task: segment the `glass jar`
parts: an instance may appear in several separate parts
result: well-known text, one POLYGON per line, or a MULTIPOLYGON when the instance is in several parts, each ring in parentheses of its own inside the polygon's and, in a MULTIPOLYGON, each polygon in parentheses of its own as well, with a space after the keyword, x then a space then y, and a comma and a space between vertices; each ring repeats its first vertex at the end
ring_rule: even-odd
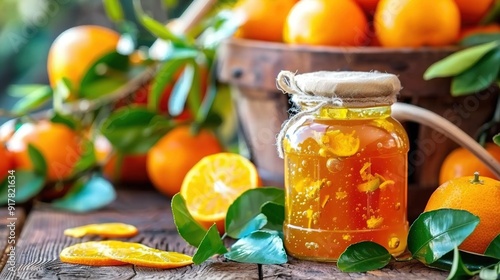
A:
POLYGON ((400 89, 399 79, 394 75, 368 72, 318 72, 299 75, 283 71, 278 78, 278 86, 292 94, 292 99, 299 109, 298 113, 285 124, 278 143, 284 159, 286 196, 284 232, 286 248, 289 254, 297 258, 322 261, 336 261, 344 250, 351 244, 363 241, 373 241, 387 248, 392 255, 399 255, 406 250, 408 228, 407 213, 407 155, 409 148, 408 137, 402 125, 391 117, 391 105, 400 89))

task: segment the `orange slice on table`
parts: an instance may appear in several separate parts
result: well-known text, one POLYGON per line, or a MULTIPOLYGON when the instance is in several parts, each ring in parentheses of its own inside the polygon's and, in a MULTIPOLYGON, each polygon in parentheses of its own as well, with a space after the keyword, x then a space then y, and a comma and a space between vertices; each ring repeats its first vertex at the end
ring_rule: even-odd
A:
POLYGON ((239 154, 229 153, 219 153, 204 157, 188 172, 183 181, 180 192, 186 202, 187 207, 193 218, 207 228, 216 222, 219 232, 224 232, 224 221, 228 208, 237 197, 247 190, 256 188, 259 184, 259 177, 255 166, 247 159, 239 154))
POLYGON ((163 269, 174 268, 185 266, 192 264, 192 257, 181 253, 164 251, 136 243, 115 241, 117 243, 113 245, 112 249, 104 251, 104 255, 112 259, 136 265, 140 266, 163 269))
POLYGON ((102 243, 102 241, 89 241, 91 242, 80 243, 67 247, 62 250, 60 254, 60 259, 62 262, 69 263, 86 265, 95 266, 105 266, 124 265, 128 263, 120 261, 104 256, 104 252, 110 248, 107 245, 102 243))
POLYGON ((132 264, 141 266, 164 269, 181 267, 192 264, 192 257, 180 253, 163 251, 137 243, 112 240, 106 241, 93 241, 76 244, 62 250, 60 254, 60 258, 62 262, 85 265, 102 266, 132 264))
POLYGON ((132 237, 138 234, 138 230, 135 226, 127 224, 121 223, 102 223, 100 224, 92 224, 66 229, 64 232, 65 235, 73 237, 78 238, 82 237, 86 235, 98 235, 102 237, 109 238, 127 238, 132 237))

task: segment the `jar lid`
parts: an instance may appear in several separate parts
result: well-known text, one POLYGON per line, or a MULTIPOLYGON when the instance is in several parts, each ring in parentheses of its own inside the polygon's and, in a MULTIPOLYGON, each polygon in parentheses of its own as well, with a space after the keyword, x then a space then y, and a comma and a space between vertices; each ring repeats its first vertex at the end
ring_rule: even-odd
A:
POLYGON ((397 95, 401 89, 401 84, 397 76, 393 74, 377 72, 343 71, 326 71, 312 72, 298 75, 289 71, 281 71, 278 76, 277 81, 277 86, 283 91, 297 96, 298 101, 323 101, 334 100, 334 103, 346 107, 364 107, 390 105, 396 102, 397 95))

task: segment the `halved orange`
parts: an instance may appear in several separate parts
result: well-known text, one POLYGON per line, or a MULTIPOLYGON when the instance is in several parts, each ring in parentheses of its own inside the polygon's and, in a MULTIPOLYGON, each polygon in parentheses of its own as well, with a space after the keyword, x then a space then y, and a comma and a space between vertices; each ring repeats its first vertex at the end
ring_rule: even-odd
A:
POLYGON ((93 241, 76 244, 62 250, 60 254, 60 258, 62 262, 86 265, 99 266, 118 265, 131 264, 148 267, 164 269, 181 267, 192 264, 192 257, 180 253, 163 251, 137 243, 112 240, 106 241, 93 241))
POLYGON ((257 170, 253 163, 241 155, 232 153, 218 153, 205 157, 192 167, 185 177, 182 184, 180 192, 186 202, 187 207, 194 219, 206 227, 210 227, 213 223, 217 224, 219 232, 224 232, 224 221, 228 208, 237 197, 247 190, 256 188, 259 184, 259 179, 257 170))
POLYGON ((98 235, 102 237, 109 238, 128 238, 137 235, 138 231, 136 227, 132 225, 121 223, 102 223, 100 224, 90 224, 73 228, 66 229, 64 232, 65 235, 73 237, 78 238, 82 237, 86 235, 98 235))
POLYGON ((86 265, 95 266, 105 266, 123 265, 128 264, 118 260, 112 259, 104 255, 104 252, 109 249, 108 244, 104 243, 101 241, 92 241, 88 242, 80 243, 64 248, 60 254, 60 259, 62 262, 69 263, 86 265))

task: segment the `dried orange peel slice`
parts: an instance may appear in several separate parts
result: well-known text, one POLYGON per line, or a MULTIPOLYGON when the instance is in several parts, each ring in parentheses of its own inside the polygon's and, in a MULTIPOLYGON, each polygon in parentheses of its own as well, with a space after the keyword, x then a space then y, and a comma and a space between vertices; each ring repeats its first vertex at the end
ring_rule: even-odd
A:
POLYGON ((127 224, 121 223, 103 223, 99 224, 90 224, 73 228, 66 229, 64 232, 64 235, 73 237, 78 238, 82 237, 86 235, 98 235, 102 237, 109 238, 127 238, 132 237, 138 234, 138 230, 135 226, 127 224))
POLYGON ((94 266, 108 266, 123 265, 127 264, 127 263, 106 257, 104 253, 108 248, 106 244, 98 241, 89 241, 91 242, 80 243, 67 247, 62 250, 60 254, 60 261, 67 263, 78 264, 94 266))
POLYGON ((77 264, 97 266, 120 265, 129 264, 162 269, 175 268, 185 266, 192 264, 192 257, 176 252, 168 252, 153 248, 137 243, 112 240, 106 241, 93 241, 75 244, 62 250, 60 254, 60 260, 63 262, 77 264))
POLYGON ((124 244, 118 244, 111 250, 104 251, 104 255, 112 259, 136 265, 147 267, 164 269, 175 268, 185 266, 192 264, 192 257, 180 253, 163 251, 140 244, 127 242, 120 242, 124 244))

